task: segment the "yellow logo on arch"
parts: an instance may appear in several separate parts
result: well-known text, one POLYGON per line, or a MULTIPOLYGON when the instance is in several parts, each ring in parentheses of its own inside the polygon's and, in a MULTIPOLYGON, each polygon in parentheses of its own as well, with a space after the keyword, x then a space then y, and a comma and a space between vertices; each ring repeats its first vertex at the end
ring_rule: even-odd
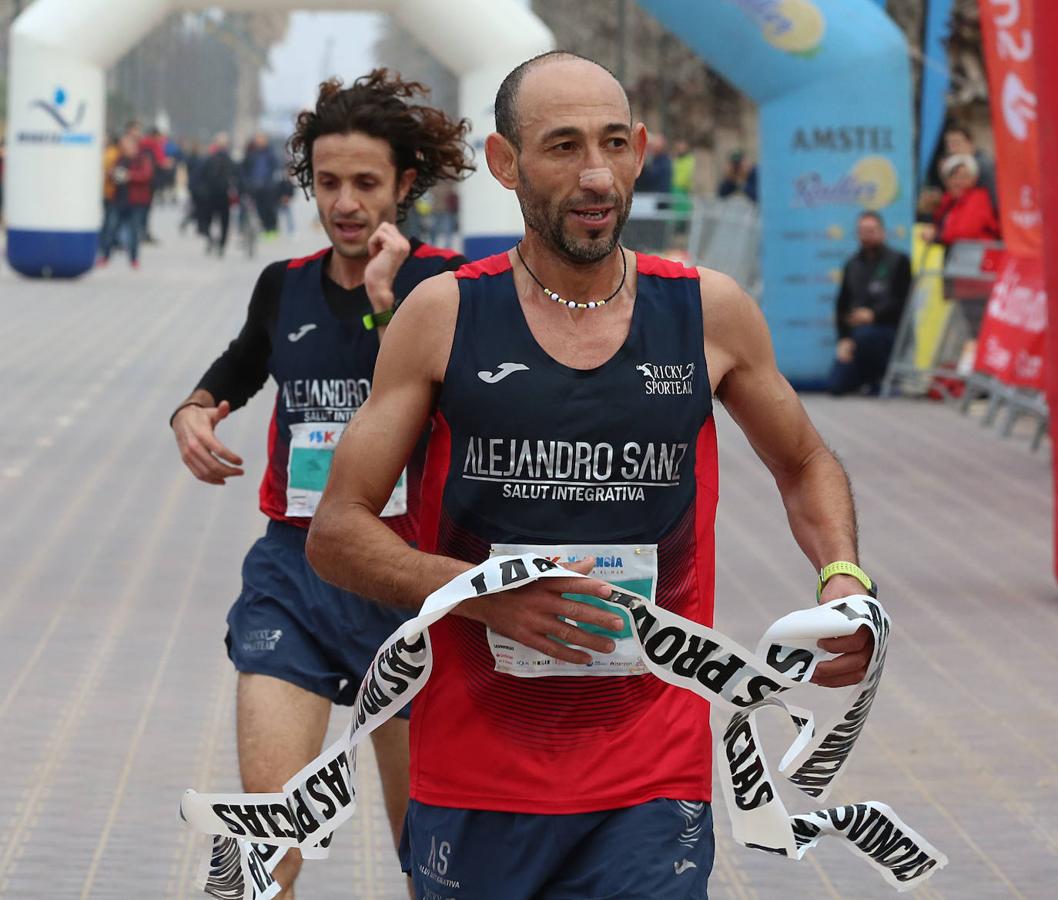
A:
POLYGON ((822 43, 826 30, 826 20, 822 12, 812 0, 733 0, 757 21, 767 42, 778 49, 791 54, 809 56, 814 54, 822 43))
POLYGON ((888 206, 896 200, 899 194, 899 178, 895 167, 891 160, 882 156, 868 156, 862 158, 855 164, 850 173, 855 182, 866 189, 859 193, 861 206, 870 210, 879 210, 888 206))

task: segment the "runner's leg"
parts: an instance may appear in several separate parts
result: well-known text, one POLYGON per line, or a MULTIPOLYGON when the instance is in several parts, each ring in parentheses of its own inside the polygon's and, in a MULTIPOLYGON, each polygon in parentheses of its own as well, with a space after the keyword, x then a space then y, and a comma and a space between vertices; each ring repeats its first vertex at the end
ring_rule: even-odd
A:
MULTIPOLYGON (((409 721, 403 718, 394 718, 386 722, 373 732, 371 736, 381 782, 384 802, 395 847, 399 852, 402 833, 409 800, 409 721)), ((408 895, 414 900, 415 896, 412 881, 408 878, 408 895)))
POLYGON ((402 718, 393 718, 374 731, 371 736, 380 775, 385 805, 395 847, 399 848, 409 797, 409 721, 402 718))
POLYGON ((138 253, 144 227, 143 223, 148 207, 140 206, 131 206, 128 212, 129 219, 128 230, 129 239, 128 250, 130 263, 135 267, 138 262, 138 253))
MULTIPOLYGON (((409 616, 407 612, 387 607, 358 595, 343 591, 320 580, 306 560, 301 578, 311 599, 316 643, 326 651, 325 659, 328 671, 345 675, 341 687, 333 697, 337 705, 352 705, 378 649, 409 616)), ((408 803, 409 785, 409 708, 405 708, 371 734, 383 791, 383 797, 395 847, 398 851, 408 803)))
MULTIPOLYGON (((828 380, 827 389, 831 395, 840 396, 856 391, 863 384, 856 358, 847 363, 834 360, 828 380)), ((858 345, 855 352, 859 353, 858 345)))
MULTIPOLYGON (((244 790, 251 792, 280 792, 285 782, 320 753, 327 730, 331 704, 327 699, 269 675, 239 673, 237 697, 237 738, 240 771, 244 790)), ((294 900, 293 885, 302 863, 300 851, 293 849, 286 854, 272 874, 285 889, 277 896, 282 900, 294 900)))
POLYGON ((884 325, 872 325, 858 329, 856 337, 857 347, 857 362, 863 382, 873 386, 878 385, 884 377, 895 340, 896 327, 884 325))
POLYGON ((218 255, 223 255, 228 238, 230 219, 230 206, 226 201, 218 206, 217 213, 220 220, 220 233, 218 245, 218 255))

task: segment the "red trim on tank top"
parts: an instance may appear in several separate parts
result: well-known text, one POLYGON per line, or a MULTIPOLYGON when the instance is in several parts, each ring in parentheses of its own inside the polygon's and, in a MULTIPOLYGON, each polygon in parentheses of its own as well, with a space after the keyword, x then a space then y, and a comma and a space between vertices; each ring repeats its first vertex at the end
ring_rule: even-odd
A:
POLYGON ((698 621, 711 625, 713 620, 715 577, 715 520, 718 498, 718 463, 715 418, 711 415, 700 429, 697 437, 695 463, 695 572, 700 608, 698 621))
POLYGON ((461 266, 455 273, 456 279, 476 279, 481 277, 498 275, 511 270, 512 266, 508 254, 504 252, 479 260, 461 266))
POLYGON ((412 255, 417 258, 425 258, 438 257, 446 259, 451 259, 461 255, 456 251, 451 249, 438 247, 424 243, 422 243, 416 249, 412 255))
POLYGON ((275 475, 274 462, 277 453, 278 435, 277 417, 279 396, 278 391, 269 425, 267 444, 267 459, 265 471, 259 490, 259 507, 264 514, 273 520, 301 524, 307 527, 309 520, 289 519, 285 514, 285 485, 280 485, 275 475))
POLYGON ((300 268, 311 262, 320 258, 330 251, 332 247, 326 247, 308 256, 292 259, 288 262, 287 269, 293 269, 300 268))
POLYGON ((427 449, 427 455, 421 484, 420 509, 419 550, 430 553, 435 553, 437 548, 443 495, 449 472, 451 455, 451 429, 443 415, 438 410, 433 419, 433 429, 427 449))
POLYGON ((278 391, 269 426, 266 469, 259 490, 259 507, 262 513, 272 520, 307 529, 311 523, 311 517, 290 517, 285 514, 286 502, 286 485, 279 483, 274 466, 274 460, 277 452, 278 436, 277 416, 279 396, 278 391))
MULTIPOLYGON (((715 520, 718 498, 718 463, 715 418, 711 415, 699 430, 696 445, 695 480, 696 484, 695 501, 695 536, 694 561, 696 589, 698 601, 697 621, 709 626, 713 626, 715 599, 715 520)), ((705 801, 712 801, 712 733, 707 724, 708 739, 704 742, 704 752, 710 756, 705 767, 705 801)))
POLYGON ((268 517, 272 520, 306 530, 310 528, 312 519, 308 517, 290 517, 277 513, 267 513, 268 517))
MULTIPOLYGON (((285 514, 286 504, 286 484, 279 481, 274 464, 277 452, 278 438, 277 410, 279 398, 278 394, 269 426, 266 469, 259 488, 259 507, 262 513, 272 520, 308 530, 311 525, 312 518, 307 516, 289 516, 285 514)), ((408 514, 385 518, 381 520, 402 539, 409 543, 415 540, 417 518, 409 512, 408 514)))
POLYGON ((669 278, 688 278, 699 279, 699 273, 697 269, 685 266, 680 263, 659 257, 636 252, 637 264, 637 270, 639 274, 669 278))

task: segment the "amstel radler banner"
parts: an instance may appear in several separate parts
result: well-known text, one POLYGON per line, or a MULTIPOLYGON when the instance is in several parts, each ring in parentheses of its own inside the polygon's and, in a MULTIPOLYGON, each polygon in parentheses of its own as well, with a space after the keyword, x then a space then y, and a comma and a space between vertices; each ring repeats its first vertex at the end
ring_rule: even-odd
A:
MULTIPOLYGON (((798 734, 777 768, 785 779, 814 801, 825 803, 847 763, 880 687, 891 623, 880 602, 867 596, 852 596, 788 614, 769 627, 754 654, 714 629, 683 618, 624 588, 616 587, 606 605, 625 618, 645 677, 655 677, 694 693, 732 714, 718 745, 720 783, 736 842, 796 861, 825 837, 833 837, 873 867, 899 892, 916 887, 947 863, 946 857, 881 802, 873 800, 789 814, 758 739, 757 716, 773 708, 784 712, 798 734), (874 652, 864 681, 851 689, 840 713, 818 729, 810 711, 785 703, 785 694, 808 683, 818 663, 831 655, 817 648, 818 639, 851 635, 865 624, 874 636, 874 652)), ((274 794, 201 794, 189 789, 181 801, 181 816, 193 829, 214 836, 201 868, 200 883, 207 893, 222 900, 268 900, 280 891, 270 873, 289 847, 299 847, 306 858, 324 858, 333 831, 353 815, 356 804, 356 751, 360 742, 413 698, 429 679, 433 661, 428 628, 468 597, 496 594, 547 577, 584 577, 535 552, 496 556, 452 580, 426 599, 419 616, 398 628, 379 650, 357 696, 348 732, 274 794)), ((633 676, 642 670, 630 664, 611 677, 633 676)), ((548 668, 532 666, 525 677, 547 677, 548 668)))

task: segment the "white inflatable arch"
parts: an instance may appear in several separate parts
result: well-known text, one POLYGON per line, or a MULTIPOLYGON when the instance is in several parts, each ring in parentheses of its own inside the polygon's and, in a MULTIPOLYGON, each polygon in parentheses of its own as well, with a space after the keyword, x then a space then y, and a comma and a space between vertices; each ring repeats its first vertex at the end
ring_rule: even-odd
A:
POLYGON ((105 70, 171 12, 218 7, 248 10, 328 9, 376 11, 391 14, 460 79, 460 112, 474 123, 471 141, 477 152, 479 167, 462 188, 462 219, 468 254, 475 258, 510 247, 522 230, 521 218, 514 197, 494 183, 484 166, 483 139, 494 127, 493 106, 495 92, 504 75, 519 62, 555 46, 549 29, 517 0, 261 0, 47 0, 37 0, 16 20, 11 30, 7 160, 4 189, 8 260, 14 269, 27 276, 75 277, 93 268, 101 219, 102 161, 105 121, 105 70))

